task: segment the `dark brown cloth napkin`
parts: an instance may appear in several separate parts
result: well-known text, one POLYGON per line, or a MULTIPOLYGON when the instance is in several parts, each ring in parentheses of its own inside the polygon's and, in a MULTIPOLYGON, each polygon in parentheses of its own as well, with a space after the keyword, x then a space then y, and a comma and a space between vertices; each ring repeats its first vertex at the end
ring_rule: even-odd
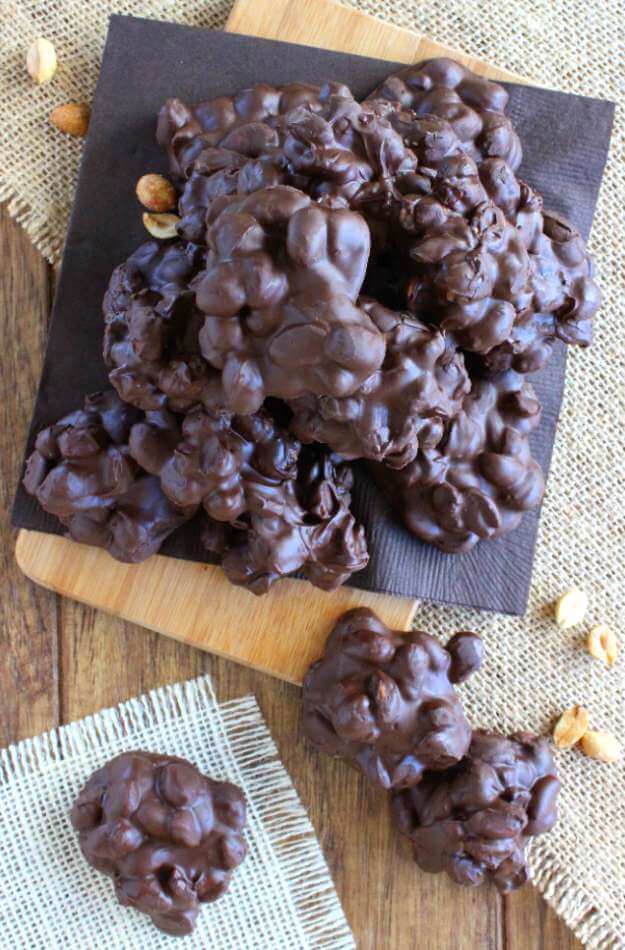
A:
MULTIPOLYGON (((401 64, 296 45, 128 17, 112 16, 81 167, 55 301, 46 356, 27 447, 30 453, 37 431, 81 405, 85 394, 108 385, 101 353, 101 302, 111 271, 147 238, 134 192, 136 180, 147 171, 167 171, 166 161, 155 141, 155 117, 165 98, 175 95, 193 102, 236 91, 261 81, 277 85, 294 81, 321 82, 329 78, 347 83, 358 98, 364 98, 383 78, 401 64)), ((351 584, 366 589, 517 614, 525 612, 540 513, 526 514, 519 529, 496 542, 482 542, 465 555, 446 555, 412 537, 399 523, 365 473, 358 467, 353 509, 366 528, 371 558, 368 568, 352 578, 351 584)), ((611 102, 507 83, 510 96, 509 112, 523 142, 524 160, 519 174, 544 195, 545 206, 568 216, 586 238, 589 233, 609 146, 614 109, 611 102)), ((533 453, 547 474, 553 448, 565 376, 565 348, 557 343, 550 365, 530 378, 544 407, 541 423, 532 440, 533 453)), ((13 510, 14 526, 58 534, 64 529, 19 487, 13 510)), ((190 523, 167 540, 161 553, 190 560, 211 560, 199 546, 197 525, 190 523)))

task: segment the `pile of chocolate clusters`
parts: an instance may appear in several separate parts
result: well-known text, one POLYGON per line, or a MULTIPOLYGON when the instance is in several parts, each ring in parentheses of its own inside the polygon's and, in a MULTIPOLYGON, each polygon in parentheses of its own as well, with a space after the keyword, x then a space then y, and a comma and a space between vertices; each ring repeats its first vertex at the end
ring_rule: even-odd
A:
POLYGON ((83 408, 41 433, 27 469, 25 487, 81 541, 104 546, 118 559, 137 562, 155 552, 167 535, 202 511, 201 534, 233 582, 261 594, 283 575, 300 572, 316 585, 331 590, 367 564, 366 538, 350 512, 351 460, 362 459, 411 532, 447 552, 461 552, 513 529, 543 499, 543 473, 530 452, 529 441, 542 409, 525 375, 546 365, 554 339, 586 347, 599 298, 585 244, 572 224, 543 209, 541 197, 515 175, 521 159, 520 142, 506 113, 507 92, 447 58, 408 67, 387 80, 361 103, 340 83, 261 85, 193 106, 169 99, 158 117, 158 141, 166 151, 179 196, 176 236, 142 245, 113 274, 104 301, 104 355, 113 391, 88 397, 83 408))
POLYGON ((560 787, 548 740, 525 732, 507 736, 470 727, 454 687, 479 668, 484 653, 480 638, 469 632, 456 633, 444 647, 431 635, 418 631, 403 633, 391 630, 368 609, 351 610, 338 621, 327 642, 324 654, 309 670, 304 683, 303 716, 304 733, 319 750, 345 759, 360 769, 375 786, 391 791, 393 823, 411 842, 416 863, 427 872, 445 872, 461 885, 478 885, 490 880, 504 893, 520 886, 529 878, 525 854, 528 839, 552 829, 557 817, 556 802, 560 787))

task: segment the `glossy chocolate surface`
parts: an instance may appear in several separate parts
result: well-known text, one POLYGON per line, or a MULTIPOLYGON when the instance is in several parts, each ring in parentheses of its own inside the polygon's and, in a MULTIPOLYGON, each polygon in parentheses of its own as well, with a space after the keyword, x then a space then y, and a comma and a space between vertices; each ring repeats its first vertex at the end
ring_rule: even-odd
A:
POLYGON ((474 73, 466 67, 449 58, 441 57, 405 67, 389 77, 369 95, 368 99, 386 99, 421 115, 433 115, 446 119, 451 125, 466 151, 479 161, 493 157, 504 159, 513 171, 520 165, 522 157, 521 144, 510 120, 505 114, 509 95, 502 86, 474 73))
POLYGON ((148 915, 159 929, 170 935, 181 936, 193 932, 201 904, 219 899, 227 890, 234 870, 245 858, 247 846, 243 833, 246 820, 246 808, 243 793, 235 784, 215 781, 199 772, 195 766, 182 758, 140 751, 120 754, 94 772, 78 795, 71 812, 71 821, 79 836, 81 851, 90 865, 114 879, 115 892, 119 902, 148 915))
POLYGON ((419 785, 396 793, 393 797, 392 810, 397 828, 411 841, 415 862, 424 870, 432 873, 445 872, 458 883, 473 886, 492 881, 500 891, 507 892, 524 884, 528 878, 525 850, 528 838, 550 831, 557 819, 556 802, 560 787, 548 740, 528 733, 517 733, 509 737, 476 729, 465 759, 447 771, 426 773, 419 785))
POLYGON ((544 490, 544 479, 541 468, 532 457, 528 437, 540 420, 540 405, 531 386, 519 374, 509 371, 489 379, 474 379, 471 391, 464 399, 461 411, 446 424, 444 434, 437 444, 422 448, 413 462, 399 471, 383 465, 372 463, 370 469, 375 479, 412 533, 447 552, 456 553, 468 550, 480 540, 496 538, 516 527, 525 511, 531 510, 540 504, 544 490))
POLYGON ((128 440, 131 428, 142 415, 137 410, 121 401, 114 392, 94 393, 85 399, 84 409, 70 414, 39 434, 33 454, 28 458, 24 480, 25 490, 34 495, 45 510, 54 515, 67 527, 69 538, 107 549, 115 559, 132 563, 140 562, 157 552, 166 537, 193 516, 197 506, 178 506, 171 503, 162 491, 158 479, 148 474, 137 465, 128 452, 128 440))
POLYGON ((303 724, 306 737, 321 751, 345 758, 362 771, 372 783, 383 788, 407 788, 419 783, 426 769, 444 770, 466 755, 472 732, 452 684, 478 668, 481 662, 481 652, 474 648, 472 661, 462 646, 464 633, 445 648, 433 637, 421 631, 400 632, 391 630, 368 609, 360 608, 343 614, 328 638, 323 656, 311 666, 304 681, 303 724))
POLYGON ((368 563, 364 533, 350 512, 350 478, 331 453, 347 461, 365 459, 408 529, 418 538, 454 554, 510 532, 542 499, 544 478, 529 449, 529 436, 541 417, 538 400, 520 375, 547 365, 554 340, 587 346, 600 299, 583 239, 563 217, 544 210, 541 197, 516 175, 522 152, 506 110, 509 93, 447 58, 409 66, 389 77, 361 102, 344 83, 257 85, 193 105, 170 98, 159 114, 158 141, 167 154, 179 198, 178 238, 144 243, 113 273, 104 301, 104 355, 111 383, 124 401, 139 410, 132 442, 98 447, 88 465, 53 446, 32 455, 25 487, 79 539, 103 545, 122 559, 139 560, 158 548, 164 537, 202 505, 208 518, 228 528, 203 527, 212 551, 219 547, 230 579, 259 592, 295 569, 329 589, 368 563), (71 500, 66 471, 86 479, 89 465, 100 467, 91 502, 71 500), (263 419, 268 399, 289 406, 279 428, 263 419), (112 490, 102 473, 105 460, 117 454, 124 459, 112 490))

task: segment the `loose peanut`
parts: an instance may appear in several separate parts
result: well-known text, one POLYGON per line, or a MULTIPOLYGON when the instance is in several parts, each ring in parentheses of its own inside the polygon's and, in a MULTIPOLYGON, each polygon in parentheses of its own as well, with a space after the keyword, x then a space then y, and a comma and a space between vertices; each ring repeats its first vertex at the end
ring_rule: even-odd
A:
POLYGON ((618 644, 617 639, 613 631, 604 624, 600 624, 593 627, 589 634, 587 642, 587 647, 591 656, 604 662, 607 667, 611 667, 615 663, 618 653, 618 644))
POLYGON ((561 627, 565 629, 572 627, 580 623, 584 618, 588 605, 588 595, 583 591, 574 588, 561 595, 556 602, 555 607, 555 619, 557 624, 561 627))
POLYGON ((580 746, 583 752, 590 757, 606 763, 614 763, 619 759, 622 753, 621 745, 615 736, 608 732, 602 731, 588 730, 580 741, 580 746))
POLYGON ((567 749, 577 744, 587 731, 589 723, 589 714, 587 709, 581 706, 574 706, 562 713, 553 731, 553 737, 555 746, 560 749, 567 749))

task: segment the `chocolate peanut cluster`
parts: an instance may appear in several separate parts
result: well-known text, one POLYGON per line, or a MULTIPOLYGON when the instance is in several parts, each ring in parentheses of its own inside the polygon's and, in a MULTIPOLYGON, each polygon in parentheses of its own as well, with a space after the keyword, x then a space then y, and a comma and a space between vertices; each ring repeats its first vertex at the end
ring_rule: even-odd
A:
POLYGON ((23 484, 46 511, 54 515, 67 527, 69 536, 77 541, 104 548, 118 560, 133 563, 140 562, 157 552, 165 538, 194 515, 196 506, 176 505, 165 496, 157 479, 138 466, 129 453, 128 444, 131 428, 141 418, 141 413, 121 400, 114 392, 92 394, 85 399, 84 409, 74 412, 39 433, 33 453, 28 460, 23 484))
POLYGON ((503 892, 518 888, 529 878, 525 854, 528 838, 550 831, 557 819, 556 802, 560 787, 548 740, 528 733, 515 733, 511 737, 470 727, 455 688, 481 667, 484 647, 478 635, 460 630, 444 645, 422 631, 399 632, 390 629, 368 609, 356 609, 342 615, 329 636, 322 657, 310 666, 303 685, 303 732, 315 748, 330 755, 340 756, 360 770, 374 786, 390 790, 394 826, 412 843, 414 858, 421 869, 432 873, 445 872, 459 884, 475 886, 491 880, 503 892))
POLYGON ((161 490, 172 503, 181 506, 202 506, 208 517, 203 532, 206 548, 222 556, 222 565, 229 580, 258 594, 265 593, 278 578, 300 571, 314 585, 331 591, 368 564, 368 554, 364 531, 350 512, 352 474, 347 465, 338 463, 325 448, 317 445, 305 450, 291 434, 279 428, 265 409, 253 415, 210 414, 200 408, 187 414, 180 431, 175 433, 166 413, 147 413, 145 420, 133 426, 130 435, 130 453, 144 469, 160 479, 161 490))
POLYGON ((470 633, 456 635, 445 648, 436 639, 421 631, 406 633, 391 630, 368 609, 360 608, 347 612, 337 623, 327 641, 324 654, 308 671, 304 684, 303 717, 305 733, 318 749, 332 755, 339 755, 351 761, 375 784, 387 789, 409 787, 418 783, 426 770, 442 770, 462 759, 469 747, 471 731, 452 683, 466 678, 482 663, 481 643, 470 633))
POLYGON ((68 527, 72 537, 106 546, 115 556, 137 560, 156 549, 166 534, 198 511, 198 527, 234 582, 261 593, 279 577, 298 571, 328 590, 368 563, 364 533, 350 512, 350 462, 362 458, 410 531, 422 540, 454 554, 509 532, 542 501, 544 479, 530 449, 530 435, 540 421, 540 405, 525 375, 547 364, 555 340, 586 347, 600 298, 585 244, 573 225, 543 207, 541 196, 517 176, 522 146, 507 115, 507 91, 447 58, 400 69, 360 103, 343 83, 260 85, 194 105, 170 98, 159 113, 157 139, 168 155, 179 211, 176 237, 146 242, 114 271, 104 299, 104 357, 111 383, 122 402, 137 412, 120 442, 98 421, 62 421, 41 434, 26 477, 27 489, 68 527), (90 450, 59 432, 99 428, 90 450))
POLYGON ((182 758, 140 751, 120 754, 93 773, 76 799, 71 812, 71 821, 79 836, 81 850, 88 863, 114 880, 115 893, 119 902, 148 915, 157 928, 170 935, 181 936, 193 932, 201 904, 218 900, 227 890, 234 870, 246 858, 247 846, 243 833, 246 821, 246 807, 243 793, 236 785, 216 781, 200 773, 196 767, 182 758))
POLYGON ((323 442, 347 459, 363 458, 386 463, 389 467, 403 469, 427 443, 437 444, 442 434, 444 420, 455 417, 470 386, 463 357, 445 334, 433 327, 426 325, 409 314, 390 310, 374 300, 362 298, 361 305, 384 335, 386 349, 384 362, 353 395, 343 397, 325 396, 316 398, 309 395, 289 401, 294 413, 292 429, 303 442, 323 442))
POLYGON ((103 353, 111 383, 124 401, 147 411, 164 407, 181 413, 197 405, 218 409, 224 403, 220 374, 202 358, 198 336, 203 319, 188 285, 200 268, 202 255, 197 247, 181 242, 150 241, 138 248, 127 261, 114 271, 103 301, 104 331, 103 353))
POLYGON ((470 549, 481 539, 494 539, 516 528, 524 513, 537 507, 544 494, 544 478, 541 468, 531 455, 529 436, 540 421, 540 405, 531 385, 512 370, 489 379, 477 379, 463 401, 461 410, 445 425, 443 435, 435 445, 423 445, 414 461, 399 470, 383 465, 371 464, 372 474, 396 508, 409 530, 418 537, 447 551, 459 553, 470 549))
POLYGON ((228 197, 215 202, 207 216, 209 249, 205 268, 192 283, 198 308, 206 315, 199 337, 202 352, 208 363, 220 369, 227 406, 237 413, 255 412, 267 397, 293 398, 306 393, 336 396, 351 395, 380 365, 384 357, 384 338, 365 311, 354 303, 365 276, 369 252, 369 229, 361 216, 346 209, 329 209, 313 203, 305 193, 284 185, 260 190, 244 198, 228 197))
POLYGON ((265 593, 279 578, 295 572, 323 590, 333 590, 367 565, 369 556, 363 527, 357 523, 350 509, 351 492, 353 477, 350 467, 336 462, 329 453, 318 449, 303 450, 298 461, 297 478, 286 483, 280 503, 263 508, 258 506, 250 513, 245 533, 231 527, 216 533, 214 523, 206 526, 203 533, 204 542, 208 548, 222 553, 222 566, 229 580, 258 594, 265 593))
POLYGON ((390 76, 369 95, 370 100, 386 99, 420 115, 433 115, 447 120, 460 140, 466 152, 478 161, 494 158, 503 158, 512 171, 516 171, 522 160, 521 144, 510 119, 504 114, 509 96, 502 86, 475 74, 466 67, 448 58, 442 57, 409 66, 390 76))
POLYGON ((518 733, 508 737, 476 729, 465 759, 446 772, 428 775, 415 787, 397 792, 392 798, 392 812, 396 827, 411 841, 415 861, 423 870, 434 873, 445 872, 457 883, 474 886, 491 880, 500 891, 507 892, 524 884, 528 878, 525 850, 527 839, 551 830, 557 819, 556 802, 560 787, 548 740, 525 733, 518 733))

